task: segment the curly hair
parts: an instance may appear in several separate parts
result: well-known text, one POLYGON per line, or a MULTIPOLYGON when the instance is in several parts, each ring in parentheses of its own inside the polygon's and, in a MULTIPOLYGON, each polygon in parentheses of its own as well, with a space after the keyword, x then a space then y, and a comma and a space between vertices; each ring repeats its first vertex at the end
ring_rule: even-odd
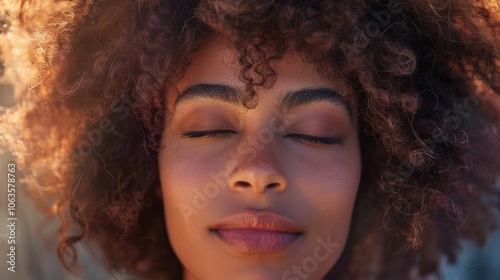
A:
POLYGON ((141 1, 121 0, 35 1, 23 0, 15 3, 4 1, 0 57, 5 67, 4 80, 16 85, 16 104, 0 116, 2 145, 16 154, 32 193, 50 213, 61 218, 58 253, 61 261, 69 271, 77 268, 76 244, 82 240, 98 246, 112 269, 124 268, 146 279, 181 279, 182 266, 172 250, 165 232, 163 202, 158 195, 159 178, 157 162, 161 134, 165 126, 167 97, 163 93, 181 78, 191 63, 191 55, 203 45, 204 40, 217 36, 227 37, 239 56, 240 78, 246 85, 248 109, 255 106, 255 88, 270 88, 278 75, 271 62, 281 59, 287 50, 295 50, 330 80, 339 72, 354 89, 359 109, 363 171, 347 244, 340 259, 325 279, 408 279, 410 271, 419 275, 439 273, 438 264, 442 254, 453 262, 460 250, 460 239, 470 238, 481 244, 498 224, 500 148, 500 4, 496 1, 462 0, 385 0, 319 1, 265 0, 213 1, 155 0, 141 1))

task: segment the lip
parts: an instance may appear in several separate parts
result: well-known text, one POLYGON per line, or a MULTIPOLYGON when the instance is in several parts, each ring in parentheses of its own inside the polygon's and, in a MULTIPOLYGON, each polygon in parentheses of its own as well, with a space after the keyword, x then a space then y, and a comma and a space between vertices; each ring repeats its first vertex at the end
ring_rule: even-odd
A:
POLYGON ((263 211, 243 210, 220 220, 209 226, 210 231, 215 232, 216 236, 233 249, 240 252, 254 254, 266 254, 278 252, 284 250, 297 240, 304 233, 304 229, 295 222, 291 220, 272 212, 263 211))

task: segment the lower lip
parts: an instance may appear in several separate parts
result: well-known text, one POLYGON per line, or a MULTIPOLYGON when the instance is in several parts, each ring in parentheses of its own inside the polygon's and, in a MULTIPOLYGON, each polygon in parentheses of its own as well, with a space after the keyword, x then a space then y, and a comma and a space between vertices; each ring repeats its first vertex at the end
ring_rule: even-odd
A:
POLYGON ((282 251, 294 242, 302 234, 294 233, 290 233, 271 231, 267 231, 247 229, 222 229, 215 231, 216 235, 224 242, 237 251, 245 253, 260 254, 267 254, 282 251))

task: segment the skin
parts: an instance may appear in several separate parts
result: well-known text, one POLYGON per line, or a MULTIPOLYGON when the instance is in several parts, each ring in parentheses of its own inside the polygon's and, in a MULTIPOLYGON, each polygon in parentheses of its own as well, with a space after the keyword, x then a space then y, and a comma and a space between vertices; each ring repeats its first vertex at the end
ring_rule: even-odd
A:
POLYGON ((190 68, 174 90, 167 92, 167 125, 162 137, 162 144, 167 145, 159 154, 160 176, 168 236, 174 250, 184 267, 184 280, 227 279, 322 279, 338 260, 347 239, 354 203, 361 175, 361 165, 356 108, 348 102, 318 101, 285 110, 280 116, 276 107, 280 99, 288 93, 306 88, 323 88, 337 91, 341 99, 350 100, 353 94, 340 79, 322 78, 312 65, 306 63, 297 55, 290 52, 274 65, 279 73, 276 81, 270 89, 256 89, 259 99, 256 108, 246 110, 242 105, 198 96, 183 99, 174 106, 176 98, 187 89, 200 84, 218 85, 243 91, 245 85, 238 78, 240 69, 234 52, 221 39, 212 39, 193 55, 190 68), (294 221, 305 229, 304 234, 288 247, 278 253, 264 254, 252 254, 235 251, 208 230, 209 224, 243 209, 264 210, 271 211, 294 221), (230 132, 206 138, 188 138, 183 135, 189 131, 222 130, 230 132), (336 138, 339 142, 328 144, 308 142, 295 134, 336 138), (351 116, 346 106, 350 106, 351 116))

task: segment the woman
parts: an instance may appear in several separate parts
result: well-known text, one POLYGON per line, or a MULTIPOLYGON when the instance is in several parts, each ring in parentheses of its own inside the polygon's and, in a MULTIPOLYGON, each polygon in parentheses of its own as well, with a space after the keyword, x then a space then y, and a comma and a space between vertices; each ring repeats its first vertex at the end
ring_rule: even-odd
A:
POLYGON ((20 53, 30 52, 35 74, 23 77, 7 72, 11 79, 22 77, 18 88, 19 104, 1 117, 4 142, 19 155, 18 164, 29 176, 28 181, 41 202, 62 218, 58 256, 68 269, 76 268, 75 244, 85 240, 104 254, 111 269, 123 268, 145 279, 415 279, 437 271, 439 256, 444 255, 454 261, 462 237, 482 243, 497 224, 498 194, 495 190, 498 167, 500 65, 499 4, 487 1, 355 1, 80 1, 73 3, 55 1, 35 11, 34 3, 25 0, 10 9, 11 26, 2 40, 11 43, 2 50, 7 66, 20 53), (13 39, 22 27, 34 40, 29 43, 13 39), (21 125, 23 133, 14 135, 21 125))

